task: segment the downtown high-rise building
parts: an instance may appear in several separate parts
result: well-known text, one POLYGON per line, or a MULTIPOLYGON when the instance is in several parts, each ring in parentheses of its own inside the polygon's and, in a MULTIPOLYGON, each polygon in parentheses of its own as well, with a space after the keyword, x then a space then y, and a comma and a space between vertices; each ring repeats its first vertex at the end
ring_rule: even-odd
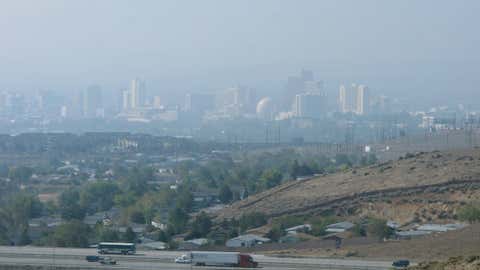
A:
POLYGON ((296 117, 307 118, 319 118, 325 115, 327 111, 327 105, 326 96, 318 93, 303 93, 295 96, 293 108, 293 112, 296 117))
POLYGON ((292 102, 294 107, 295 99, 298 94, 308 93, 315 94, 323 95, 324 91, 324 86, 323 81, 315 81, 314 75, 313 71, 309 70, 302 69, 300 75, 301 76, 290 76, 287 81, 286 85, 283 99, 284 99, 282 106, 284 110, 288 110, 292 109, 292 102))
POLYGON ((138 78, 134 78, 130 84, 130 88, 122 91, 122 106, 123 110, 137 109, 143 107, 147 105, 147 101, 146 86, 145 81, 138 78))
POLYGON ((369 114, 370 104, 370 99, 368 87, 367 87, 363 85, 359 85, 357 88, 356 105, 356 113, 359 115, 369 114))
POLYGON ((146 104, 146 88, 145 81, 137 78, 131 81, 130 92, 130 105, 132 109, 145 106, 146 104))
POLYGON ((359 115, 363 115, 369 112, 370 103, 370 99, 368 87, 361 85, 352 84, 349 88, 342 84, 339 89, 339 106, 340 112, 345 113, 354 113, 359 115))

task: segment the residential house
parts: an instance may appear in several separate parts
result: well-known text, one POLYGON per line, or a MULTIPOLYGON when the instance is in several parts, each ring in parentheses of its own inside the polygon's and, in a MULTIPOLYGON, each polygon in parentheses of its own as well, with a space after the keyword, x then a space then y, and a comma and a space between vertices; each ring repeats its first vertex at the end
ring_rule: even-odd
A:
POLYGON ((247 234, 245 235, 241 235, 237 237, 230 239, 226 242, 226 246, 229 247, 235 248, 242 247, 252 247, 257 245, 261 245, 261 244, 270 242, 271 240, 268 238, 263 237, 251 234, 247 234))
POLYGON ((312 230, 312 226, 309 224, 302 224, 304 225, 300 225, 292 227, 286 229, 284 230, 288 233, 293 232, 308 232, 312 230))
POLYGON ((333 233, 337 233, 344 232, 354 227, 355 226, 353 223, 345 221, 346 222, 342 222, 328 225, 326 228, 326 232, 333 233))
POLYGON ((179 245, 179 250, 196 250, 203 246, 208 245, 208 239, 204 238, 197 238, 199 239, 194 239, 181 242, 179 245))

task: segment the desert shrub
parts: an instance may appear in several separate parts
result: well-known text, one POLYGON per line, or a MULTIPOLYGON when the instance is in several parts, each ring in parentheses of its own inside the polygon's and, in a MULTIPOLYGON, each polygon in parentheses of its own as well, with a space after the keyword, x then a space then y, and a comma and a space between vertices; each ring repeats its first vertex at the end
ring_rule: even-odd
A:
POLYGON ((249 229, 256 228, 264 225, 267 224, 267 218, 265 214, 257 212, 252 212, 254 213, 250 213, 242 215, 239 220, 239 225, 241 232, 245 231, 249 229))
POLYGON ((472 204, 468 204, 460 208, 457 215, 460 220, 465 221, 472 223, 480 221, 480 207, 477 205, 472 204))
POLYGON ((367 230, 368 234, 378 237, 380 239, 388 238, 389 237, 393 234, 393 230, 389 227, 387 225, 387 221, 385 220, 373 218, 371 219, 370 219, 367 226, 367 230))
POLYGON ((326 217, 319 217, 311 219, 310 222, 312 226, 311 234, 315 236, 322 236, 326 234, 326 230, 327 226, 336 222, 338 222, 336 218, 332 216, 328 216, 326 217))

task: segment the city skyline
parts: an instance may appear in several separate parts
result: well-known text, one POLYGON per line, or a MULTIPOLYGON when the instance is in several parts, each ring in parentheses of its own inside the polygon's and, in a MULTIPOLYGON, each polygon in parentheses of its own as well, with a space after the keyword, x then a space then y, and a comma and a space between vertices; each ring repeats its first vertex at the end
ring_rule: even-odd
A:
POLYGON ((476 49, 479 43, 474 26, 480 22, 474 11, 479 3, 464 4, 441 1, 405 1, 394 3, 383 3, 376 1, 340 1, 330 2, 304 1, 301 5, 291 1, 275 1, 224 3, 213 1, 192 2, 146 1, 142 4, 133 5, 128 1, 84 1, 73 3, 57 1, 17 1, 2 4, 0 24, 4 42, 0 46, 0 75, 0 89, 31 92, 41 89, 68 92, 78 91, 92 84, 101 85, 104 91, 111 92, 125 87, 132 77, 141 76, 149 81, 149 90, 160 93, 173 93, 210 90, 236 85, 247 85, 266 92, 276 92, 284 85, 276 78, 285 78, 303 67, 320 74, 328 89, 336 89, 340 83, 361 82, 388 95, 399 93, 417 103, 440 103, 455 100, 460 103, 472 102, 467 96, 479 97, 477 69, 480 63, 476 49), (239 18, 248 15, 249 20, 226 20, 226 18, 239 18), (431 12, 431 6, 435 6, 435 12, 431 12))

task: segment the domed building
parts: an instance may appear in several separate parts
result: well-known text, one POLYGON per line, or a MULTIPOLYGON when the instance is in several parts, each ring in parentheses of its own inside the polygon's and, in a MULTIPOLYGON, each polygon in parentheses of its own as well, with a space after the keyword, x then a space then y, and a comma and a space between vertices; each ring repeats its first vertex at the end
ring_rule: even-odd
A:
POLYGON ((256 107, 256 113, 259 118, 267 120, 271 120, 274 118, 275 110, 275 106, 272 99, 269 97, 263 97, 258 103, 256 107))

